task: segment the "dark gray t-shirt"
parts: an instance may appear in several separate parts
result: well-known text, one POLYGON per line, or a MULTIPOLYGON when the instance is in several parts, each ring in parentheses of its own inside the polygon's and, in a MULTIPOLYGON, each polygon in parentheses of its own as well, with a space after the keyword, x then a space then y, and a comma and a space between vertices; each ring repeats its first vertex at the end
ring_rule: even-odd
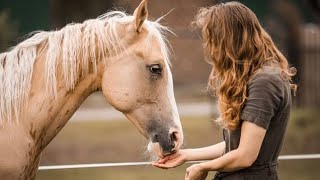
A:
MULTIPOLYGON (((264 66, 255 74, 252 80, 248 85, 248 97, 243 107, 241 114, 241 120, 251 122, 267 130, 258 156, 252 167, 276 163, 280 152, 291 108, 291 92, 289 82, 281 74, 281 69, 277 66, 272 67, 270 66, 264 66)), ((237 148, 239 144, 241 133, 241 127, 236 128, 238 129, 232 131, 224 130, 223 133, 226 144, 226 153, 237 148)))

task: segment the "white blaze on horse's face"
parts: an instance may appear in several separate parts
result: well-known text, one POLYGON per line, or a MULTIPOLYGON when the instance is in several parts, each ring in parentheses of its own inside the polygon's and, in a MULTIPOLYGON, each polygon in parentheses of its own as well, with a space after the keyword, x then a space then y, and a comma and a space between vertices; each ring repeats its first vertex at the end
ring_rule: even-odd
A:
POLYGON ((157 30, 150 28, 146 28, 147 24, 152 22, 145 22, 148 14, 147 7, 147 1, 143 1, 136 10, 134 14, 134 19, 132 23, 119 26, 119 34, 121 34, 123 44, 127 44, 124 51, 116 56, 111 57, 108 61, 102 79, 102 89, 110 104, 120 111, 124 113, 128 118, 139 130, 144 136, 150 139, 149 150, 151 150, 160 157, 172 153, 181 147, 183 140, 183 134, 174 96, 172 75, 170 69, 165 47, 163 47, 164 43, 163 39, 159 40, 159 36, 150 36, 150 30, 157 30))

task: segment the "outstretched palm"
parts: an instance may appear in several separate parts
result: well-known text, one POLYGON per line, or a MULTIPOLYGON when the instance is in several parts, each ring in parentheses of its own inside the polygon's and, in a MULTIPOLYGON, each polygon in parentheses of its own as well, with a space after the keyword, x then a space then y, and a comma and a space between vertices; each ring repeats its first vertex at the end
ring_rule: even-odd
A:
POLYGON ((164 157, 164 158, 152 163, 152 165, 159 168, 166 169, 173 168, 179 166, 187 161, 187 156, 185 150, 180 150, 175 153, 171 155, 164 157))

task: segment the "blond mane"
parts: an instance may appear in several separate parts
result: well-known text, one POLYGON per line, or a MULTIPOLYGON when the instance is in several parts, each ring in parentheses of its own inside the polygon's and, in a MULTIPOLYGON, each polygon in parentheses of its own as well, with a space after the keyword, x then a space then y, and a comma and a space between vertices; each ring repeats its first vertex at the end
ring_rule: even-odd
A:
MULTIPOLYGON (((25 102, 30 90, 34 64, 38 56, 42 50, 46 50, 45 69, 46 88, 47 95, 53 96, 57 97, 57 64, 61 62, 63 75, 68 90, 74 90, 80 74, 84 76, 89 73, 89 61, 94 65, 93 70, 97 73, 97 60, 102 58, 106 59, 112 53, 118 53, 125 50, 120 42, 120 38, 118 33, 117 26, 120 23, 131 23, 135 18, 120 11, 112 11, 94 19, 87 20, 80 24, 69 24, 60 30, 47 32, 43 31, 37 32, 29 38, 12 48, 10 51, 0 54, 0 124, 6 121, 13 119, 19 120, 19 116, 21 108, 25 102), (42 42, 44 45, 43 49, 39 49, 42 42)), ((156 21, 145 21, 144 26, 149 33, 148 39, 152 37, 157 39, 164 57, 165 61, 169 62, 170 53, 167 41, 165 37, 165 32, 171 32, 167 27, 163 26, 158 22, 161 18, 156 21)))

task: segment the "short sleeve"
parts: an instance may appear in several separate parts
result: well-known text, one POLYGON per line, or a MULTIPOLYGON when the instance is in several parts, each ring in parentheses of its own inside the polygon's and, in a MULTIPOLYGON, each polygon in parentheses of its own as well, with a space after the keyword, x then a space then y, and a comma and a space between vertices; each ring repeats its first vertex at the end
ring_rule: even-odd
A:
POLYGON ((280 105, 281 101, 282 87, 283 82, 280 78, 278 74, 258 73, 253 77, 252 82, 248 84, 247 95, 248 96, 244 105, 241 112, 241 120, 251 122, 267 130, 271 121, 280 105))

